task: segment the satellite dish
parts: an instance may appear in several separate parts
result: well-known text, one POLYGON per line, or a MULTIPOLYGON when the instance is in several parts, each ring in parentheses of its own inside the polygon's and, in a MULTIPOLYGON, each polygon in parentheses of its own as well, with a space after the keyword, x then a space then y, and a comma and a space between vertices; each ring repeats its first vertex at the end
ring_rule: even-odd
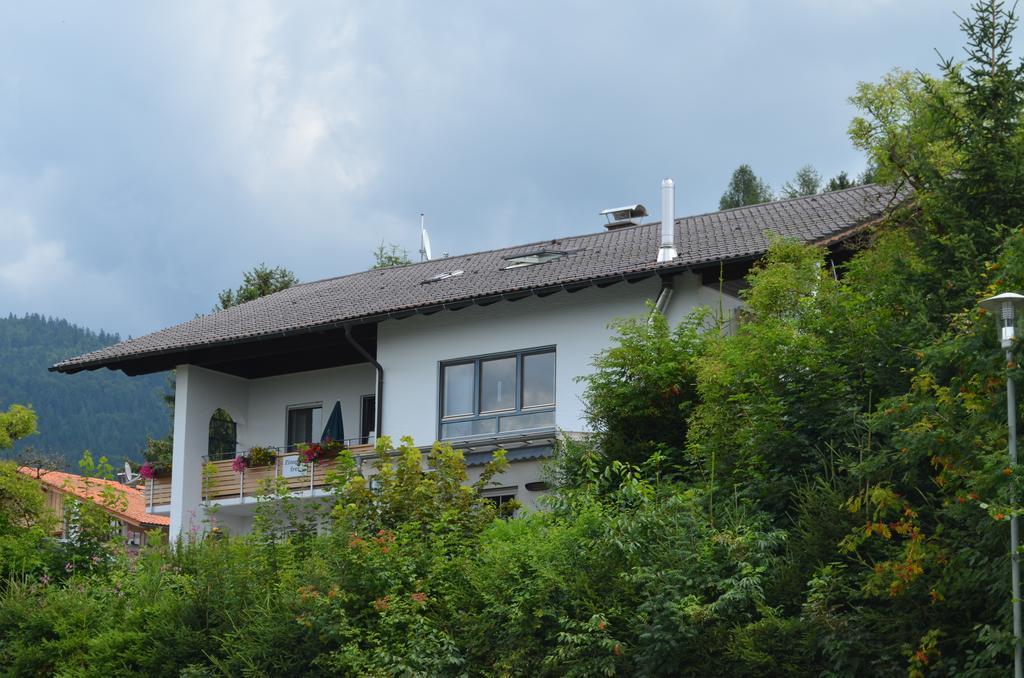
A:
POLYGON ((421 250, 420 248, 421 259, 428 261, 432 259, 431 247, 429 237, 425 227, 425 216, 421 213, 421 250))
POLYGON ((132 470, 129 462, 125 460, 124 465, 125 483, 128 484, 132 483, 136 478, 136 477, 132 470))

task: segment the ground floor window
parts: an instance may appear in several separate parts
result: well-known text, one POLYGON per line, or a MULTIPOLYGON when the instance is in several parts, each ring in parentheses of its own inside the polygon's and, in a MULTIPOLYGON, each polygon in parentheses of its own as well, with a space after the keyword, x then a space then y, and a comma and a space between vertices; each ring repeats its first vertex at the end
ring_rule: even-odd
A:
POLYGON ((517 487, 504 487, 485 490, 480 493, 482 497, 493 504, 500 515, 504 517, 511 517, 513 513, 507 505, 516 499, 517 487))

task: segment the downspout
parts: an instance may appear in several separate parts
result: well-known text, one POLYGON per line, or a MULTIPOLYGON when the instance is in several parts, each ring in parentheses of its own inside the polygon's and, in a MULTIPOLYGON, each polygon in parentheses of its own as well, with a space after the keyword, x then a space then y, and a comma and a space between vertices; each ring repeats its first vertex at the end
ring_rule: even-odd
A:
POLYGON ((344 329, 345 335, 350 344, 369 362, 374 366, 377 374, 377 378, 375 398, 375 436, 378 440, 382 435, 382 415, 383 411, 382 404, 384 381, 384 373, 383 368, 377 360, 360 344, 354 339, 351 333, 351 325, 345 324, 344 329))
POLYGON ((653 310, 647 324, 651 325, 654 321, 654 314, 658 313, 664 316, 674 291, 674 285, 673 278, 669 276, 665 276, 661 278, 661 289, 653 310))

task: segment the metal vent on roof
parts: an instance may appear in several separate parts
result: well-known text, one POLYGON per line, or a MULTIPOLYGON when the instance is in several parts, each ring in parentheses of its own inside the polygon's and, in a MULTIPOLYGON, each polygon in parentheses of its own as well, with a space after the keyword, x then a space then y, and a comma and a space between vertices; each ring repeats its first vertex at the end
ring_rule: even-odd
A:
POLYGON ((554 250, 541 250, 520 255, 508 256, 503 258, 508 262, 501 270, 505 270, 547 263, 551 261, 556 261, 566 256, 569 252, 554 250))
POLYGON ((607 209, 600 212, 601 215, 606 216, 608 222, 605 227, 609 230, 612 230, 628 226, 636 225, 640 223, 640 218, 644 217, 648 215, 646 208, 641 204, 635 204, 621 207, 607 209))
POLYGON ((464 271, 460 269, 456 270, 438 273, 423 281, 422 284, 428 284, 463 275, 464 271))

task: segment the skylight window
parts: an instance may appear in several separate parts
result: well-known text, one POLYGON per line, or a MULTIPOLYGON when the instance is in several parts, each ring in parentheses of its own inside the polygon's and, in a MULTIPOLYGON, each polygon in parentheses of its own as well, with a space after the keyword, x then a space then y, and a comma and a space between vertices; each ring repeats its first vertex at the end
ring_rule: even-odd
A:
POLYGON ((523 267, 547 263, 558 260, 566 256, 567 252, 543 250, 543 251, 534 252, 505 258, 508 263, 504 266, 502 270, 506 270, 523 267))
POLYGON ((463 275, 464 271, 460 269, 456 270, 438 273, 423 281, 422 284, 428 284, 463 275))

